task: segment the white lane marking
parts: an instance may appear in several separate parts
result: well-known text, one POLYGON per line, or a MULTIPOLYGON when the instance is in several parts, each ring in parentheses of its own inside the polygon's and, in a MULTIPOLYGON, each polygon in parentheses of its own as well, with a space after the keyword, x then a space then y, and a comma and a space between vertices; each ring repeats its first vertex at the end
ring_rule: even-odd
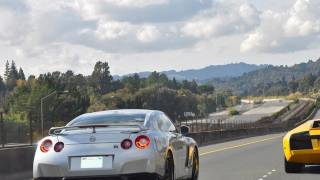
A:
POLYGON ((273 172, 276 172, 276 170, 274 169, 270 171, 266 174, 262 176, 262 178, 257 179, 259 180, 263 180, 267 178, 268 176, 269 174, 269 176, 273 174, 273 172))
POLYGON ((228 150, 232 149, 241 148, 245 146, 246 146, 259 143, 272 140, 280 138, 284 137, 283 136, 282 134, 281 136, 277 136, 273 137, 260 140, 256 141, 254 141, 238 145, 228 147, 219 149, 212 150, 208 150, 205 152, 200 153, 200 156, 202 156, 215 153, 228 150))

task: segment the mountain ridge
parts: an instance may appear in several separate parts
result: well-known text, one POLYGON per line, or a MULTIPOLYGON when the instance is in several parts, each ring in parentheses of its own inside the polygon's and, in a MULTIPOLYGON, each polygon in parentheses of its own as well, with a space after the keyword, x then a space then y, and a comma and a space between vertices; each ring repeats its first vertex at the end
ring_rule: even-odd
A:
MULTIPOLYGON (((221 65, 210 65, 203 68, 195 69, 191 69, 179 71, 175 70, 162 71, 159 73, 167 74, 168 78, 172 79, 174 78, 178 80, 195 80, 199 82, 202 82, 211 79, 216 78, 237 77, 249 72, 264 68, 268 66, 269 65, 261 64, 262 65, 249 64, 242 62, 238 63, 233 63, 221 65)), ((122 76, 115 75, 114 78, 119 79, 126 76, 131 76, 135 74, 138 74, 139 76, 144 78, 149 76, 152 72, 150 71, 143 71, 145 72, 132 73, 122 76)))

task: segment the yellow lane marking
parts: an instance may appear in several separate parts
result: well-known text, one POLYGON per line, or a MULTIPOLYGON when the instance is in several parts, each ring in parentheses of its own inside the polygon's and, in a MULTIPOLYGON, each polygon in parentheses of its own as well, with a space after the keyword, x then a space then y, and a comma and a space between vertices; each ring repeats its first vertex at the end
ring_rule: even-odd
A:
POLYGON ((238 148, 250 145, 259 143, 271 140, 277 139, 283 137, 283 135, 279 136, 278 136, 270 138, 260 140, 247 143, 234 146, 218 149, 214 150, 201 153, 200 152, 200 156, 208 155, 209 154, 215 153, 227 150, 238 148))

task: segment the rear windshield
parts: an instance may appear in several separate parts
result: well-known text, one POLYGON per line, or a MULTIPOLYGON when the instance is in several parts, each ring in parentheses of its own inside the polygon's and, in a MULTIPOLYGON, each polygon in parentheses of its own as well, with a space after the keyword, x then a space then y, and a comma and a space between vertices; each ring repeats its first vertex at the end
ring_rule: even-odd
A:
POLYGON ((93 125, 114 124, 121 125, 126 125, 136 124, 143 125, 145 120, 146 114, 110 114, 106 115, 94 115, 80 116, 71 121, 67 126, 74 126, 93 125))

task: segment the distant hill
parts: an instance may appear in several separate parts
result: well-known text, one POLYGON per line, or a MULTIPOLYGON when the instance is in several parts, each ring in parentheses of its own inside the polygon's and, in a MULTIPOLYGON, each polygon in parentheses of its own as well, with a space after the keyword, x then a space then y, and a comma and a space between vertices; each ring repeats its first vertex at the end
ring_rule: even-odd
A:
POLYGON ((213 78, 210 80, 206 81, 206 83, 212 84, 219 90, 226 89, 230 89, 234 92, 239 95, 260 95, 264 94, 273 95, 279 95, 280 90, 285 94, 291 91, 297 90, 302 91, 308 88, 305 86, 319 86, 314 83, 320 83, 320 58, 316 61, 310 61, 306 63, 302 63, 291 66, 268 66, 251 72, 245 73, 241 76, 228 78, 213 78))
MULTIPOLYGON (((181 71, 172 70, 160 72, 166 74, 170 79, 175 78, 178 80, 195 80, 199 82, 201 82, 216 78, 237 77, 249 72, 253 71, 267 67, 267 65, 257 65, 242 63, 231 63, 233 64, 219 65, 214 65, 208 66, 204 68, 198 69, 194 69, 182 71, 181 71)), ((140 77, 147 77, 152 73, 150 72, 142 72, 138 73, 140 77)), ((113 76, 116 78, 122 78, 119 76, 113 76)), ((129 74, 125 76, 129 76, 133 74, 129 74)))

